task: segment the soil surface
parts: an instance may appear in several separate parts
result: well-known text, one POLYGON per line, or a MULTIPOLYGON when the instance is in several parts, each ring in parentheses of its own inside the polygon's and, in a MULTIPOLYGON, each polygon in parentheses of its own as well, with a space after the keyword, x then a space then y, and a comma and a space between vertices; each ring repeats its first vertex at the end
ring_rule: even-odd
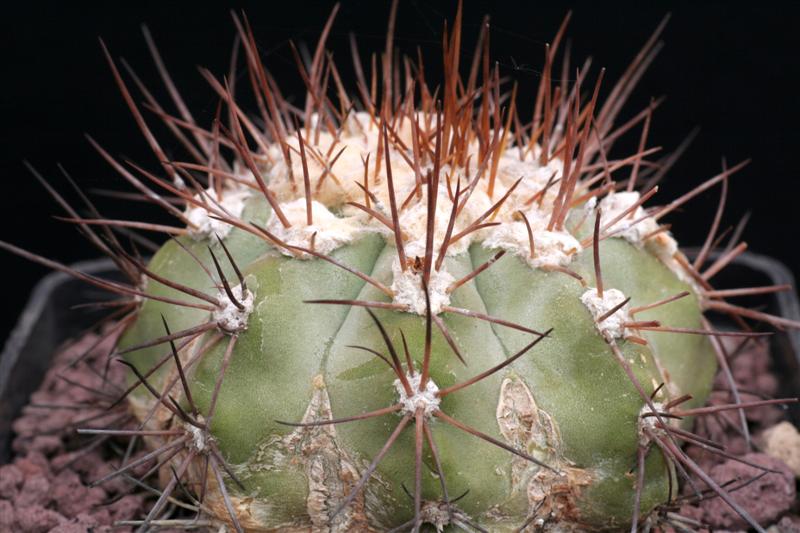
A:
MULTIPOLYGON (((122 391, 126 373, 123 365, 108 360, 116 339, 113 334, 104 339, 92 333, 58 351, 40 387, 14 423, 13 461, 0 467, 0 532, 61 533, 98 533, 131 531, 132 527, 114 526, 115 522, 142 518, 153 496, 121 476, 95 486, 91 484, 118 468, 126 451, 128 439, 112 439, 99 435, 77 435, 76 428, 134 427, 124 404, 108 408, 122 391)), ((137 479, 154 465, 150 461, 127 473, 137 479)), ((131 459, 144 454, 140 449, 134 449, 131 459)))
MULTIPOLYGON (((686 451, 716 483, 728 489, 733 499, 759 523, 769 527, 769 533, 800 533, 800 502, 797 496, 797 481, 800 469, 796 461, 800 448, 800 434, 792 424, 785 421, 785 408, 775 405, 744 409, 748 433, 743 432, 740 412, 736 410, 724 411, 696 418, 694 433, 725 447, 721 452, 714 452, 695 444, 685 446, 686 451)), ((778 380, 772 370, 768 342, 764 339, 751 339, 743 344, 740 340, 728 338, 723 341, 728 355, 730 370, 744 403, 778 396, 778 380)), ((680 514, 699 522, 689 527, 703 531, 747 531, 747 523, 719 497, 712 497, 680 508, 680 514)), ((734 402, 729 382, 721 370, 716 377, 709 405, 729 404, 734 402)), ((690 501, 697 499, 695 489, 688 482, 682 485, 682 497, 690 501)), ((704 496, 708 486, 694 476, 693 483, 704 496)))
MULTIPOLYGON (((121 521, 142 519, 158 493, 152 487, 133 484, 154 465, 148 462, 98 486, 92 484, 117 469, 127 453, 133 459, 144 454, 139 446, 129 450, 130 438, 76 434, 76 428, 134 428, 124 404, 109 407, 124 389, 126 368, 108 359, 115 341, 114 334, 104 338, 90 333, 56 353, 50 372, 14 424, 13 462, 0 466, 0 532, 62 533, 132 531, 132 526, 114 525, 121 521)), ((736 502, 772 533, 800 533, 799 503, 796 490, 800 467, 800 435, 795 427, 784 420, 784 410, 777 405, 746 410, 748 434, 743 431, 738 411, 725 411, 697 418, 694 432, 723 446, 725 451, 713 453, 698 445, 687 444, 685 451, 719 484, 728 488, 736 502)), ((710 497, 705 483, 694 477, 691 484, 683 481, 680 500, 674 511, 685 517, 674 523, 695 531, 745 531, 745 522, 718 497, 710 497)), ((776 396, 779 384, 771 369, 767 342, 752 340, 741 348, 738 342, 726 343, 732 373, 744 402, 776 396)), ((733 402, 727 379, 719 373, 709 404, 725 404, 733 402)), ((143 482, 156 484, 152 477, 143 482)))

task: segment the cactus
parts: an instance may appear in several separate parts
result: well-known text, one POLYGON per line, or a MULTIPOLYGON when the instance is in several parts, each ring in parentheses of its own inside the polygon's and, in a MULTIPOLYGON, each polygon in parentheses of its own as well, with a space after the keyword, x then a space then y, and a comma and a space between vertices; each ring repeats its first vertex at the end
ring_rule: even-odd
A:
POLYGON ((699 476, 755 528, 762 529, 680 449, 695 416, 765 403, 741 401, 733 382, 731 404, 703 409, 721 354, 720 336, 759 336, 751 331, 717 331, 702 314, 709 310, 789 328, 797 323, 727 303, 735 293, 714 291, 709 280, 744 250, 738 245, 710 260, 718 230, 715 222, 699 255, 691 262, 680 250, 662 219, 708 188, 721 184, 723 206, 729 178, 747 162, 731 166, 668 205, 644 208, 680 150, 652 165, 646 139, 655 103, 621 126, 615 124, 621 106, 653 55, 661 24, 603 103, 598 100, 602 71, 591 86, 585 69, 571 86, 550 83, 563 25, 545 54, 545 65, 531 123, 523 125, 515 106, 516 94, 490 66, 485 26, 468 77, 460 78, 460 9, 444 47, 444 84, 435 91, 426 85, 422 63, 396 63, 390 30, 377 97, 356 56, 357 97, 350 96, 324 47, 335 9, 312 58, 296 62, 309 93, 301 110, 288 104, 260 61, 248 24, 234 16, 260 110, 260 123, 238 107, 231 84, 203 71, 223 106, 208 131, 193 123, 150 38, 146 37, 180 116, 170 116, 129 71, 153 110, 173 130, 194 160, 168 161, 109 52, 105 52, 117 84, 163 168, 156 172, 119 162, 93 140, 97 151, 147 200, 159 204, 180 223, 172 226, 103 218, 90 203, 91 216, 83 217, 47 185, 88 239, 113 258, 128 281, 118 283, 91 277, 7 244, 2 247, 117 293, 118 360, 131 368, 130 388, 122 395, 140 424, 138 430, 106 430, 143 439, 158 459, 163 491, 141 526, 150 527, 181 486, 205 521, 240 531, 354 531, 421 530, 516 531, 541 529, 606 530, 657 526, 677 493, 680 472, 699 476), (115 230, 151 230, 171 236, 148 263, 122 245, 115 230), (642 129, 638 152, 616 160, 608 153, 617 137, 634 128, 642 129))

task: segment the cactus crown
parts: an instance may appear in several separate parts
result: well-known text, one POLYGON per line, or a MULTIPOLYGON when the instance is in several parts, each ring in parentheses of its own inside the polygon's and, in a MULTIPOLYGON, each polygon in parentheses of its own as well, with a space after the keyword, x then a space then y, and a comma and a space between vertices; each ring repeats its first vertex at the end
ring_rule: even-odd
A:
MULTIPOLYGON (((194 508, 210 520, 242 530, 367 530, 438 528, 507 531, 538 527, 611 529, 663 520, 675 496, 676 471, 698 475, 755 527, 759 526, 680 449, 678 441, 695 439, 681 420, 712 412, 702 407, 722 348, 719 336, 754 337, 756 333, 715 331, 702 315, 705 309, 794 328, 797 324, 726 302, 735 293, 714 291, 709 280, 745 249, 732 245, 707 265, 717 243, 718 216, 698 257, 689 261, 660 220, 702 192, 721 183, 723 203, 729 177, 747 163, 735 164, 665 206, 644 207, 683 148, 654 162, 646 140, 656 101, 623 125, 615 124, 623 104, 656 53, 659 26, 603 102, 598 98, 603 71, 590 84, 588 68, 580 69, 574 82, 553 79, 555 61, 569 16, 548 46, 532 118, 518 116, 516 87, 509 87, 489 61, 488 23, 483 25, 473 62, 461 65, 461 7, 445 40, 443 85, 428 87, 422 61, 399 56, 393 45, 394 3, 384 52, 367 77, 355 48, 356 95, 350 95, 324 45, 336 12, 335 7, 312 56, 304 61, 292 46, 308 94, 301 108, 288 103, 263 65, 247 20, 233 15, 259 112, 256 119, 238 107, 232 82, 201 71, 221 101, 216 118, 207 130, 193 121, 147 33, 147 41, 180 115, 166 113, 130 70, 150 110, 172 130, 192 160, 168 160, 108 51, 104 49, 116 82, 162 167, 158 173, 119 162, 91 138, 96 151, 147 201, 160 205, 181 223, 175 226, 105 219, 88 203, 92 216, 82 217, 48 186, 80 230, 118 265, 128 282, 101 280, 4 243, 2 247, 118 294, 114 316, 125 330, 117 352, 134 376, 124 396, 142 425, 129 433, 144 438, 165 471, 163 492, 141 525, 151 526, 180 485, 192 494, 194 508), (118 234, 133 230, 157 231, 172 237, 148 263, 124 247, 118 234), (615 159, 611 149, 620 135, 639 128, 638 151, 615 159)), ((732 402, 712 411, 746 408, 731 381, 732 402)))

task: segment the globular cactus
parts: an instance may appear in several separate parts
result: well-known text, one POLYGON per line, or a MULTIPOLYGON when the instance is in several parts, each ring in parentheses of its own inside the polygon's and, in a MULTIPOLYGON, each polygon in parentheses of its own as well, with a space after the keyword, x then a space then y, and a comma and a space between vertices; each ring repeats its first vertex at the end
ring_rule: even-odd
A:
MULTIPOLYGON (((126 397, 140 429, 115 432, 141 437, 159 460, 163 493, 141 525, 151 526, 181 485, 192 496, 203 521, 241 531, 376 531, 421 529, 487 531, 619 529, 656 526, 679 488, 678 472, 708 478, 681 450, 694 415, 700 415, 721 355, 719 337, 757 334, 715 330, 702 315, 706 309, 794 328, 799 324, 732 305, 708 281, 744 249, 737 245, 707 265, 717 229, 715 224, 699 257, 688 260, 661 220, 698 194, 729 179, 744 163, 732 166, 673 202, 646 209, 674 155, 650 163, 647 136, 654 105, 621 126, 614 126, 622 104, 651 59, 660 26, 604 102, 597 101, 602 71, 590 85, 587 70, 580 70, 574 84, 552 83, 554 62, 563 27, 549 48, 531 122, 516 113, 516 88, 508 87, 489 63, 486 27, 467 76, 460 77, 460 11, 444 48, 444 82, 434 90, 427 85, 421 61, 397 62, 390 33, 380 70, 368 82, 357 60, 356 97, 348 93, 324 45, 331 18, 312 58, 296 60, 309 94, 302 109, 288 104, 261 63, 249 26, 235 19, 260 112, 257 121, 237 106, 230 83, 204 71, 224 110, 207 131, 195 125, 152 47, 181 117, 172 117, 145 92, 150 106, 195 157, 191 162, 168 161, 110 56, 111 71, 162 166, 158 173, 120 163, 94 142, 101 155, 149 201, 160 204, 181 223, 175 227, 80 216, 62 200, 72 219, 97 246, 112 256, 131 283, 113 283, 72 272, 119 295, 119 356, 133 371, 126 397), (113 229, 155 230, 172 236, 147 263, 123 247, 113 229), (616 159, 609 153, 616 138, 635 127, 642 130, 638 152, 616 159)), ((706 482, 758 529, 723 488, 706 482)), ((67 268, 6 244, 2 246, 59 269, 67 268)), ((712 410, 746 408, 733 388, 732 403, 712 410)))

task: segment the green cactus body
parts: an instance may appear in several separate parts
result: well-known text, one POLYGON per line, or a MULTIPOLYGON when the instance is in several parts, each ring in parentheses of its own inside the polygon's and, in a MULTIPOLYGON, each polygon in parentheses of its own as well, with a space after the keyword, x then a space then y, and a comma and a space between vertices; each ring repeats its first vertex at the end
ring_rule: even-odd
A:
MULTIPOLYGON (((417 381, 425 364, 426 320, 423 280, 427 246, 434 264, 446 239, 454 186, 439 179, 435 211, 427 198, 435 183, 421 187, 415 199, 416 174, 393 146, 382 154, 390 161, 395 203, 411 198, 398 215, 407 267, 403 272, 394 232, 375 213, 391 220, 387 165, 369 166, 373 213, 346 204, 364 197, 351 183, 364 179, 360 157, 376 157, 383 135, 361 112, 338 141, 347 147, 333 179, 322 180, 323 168, 308 160, 314 224, 308 225, 304 191, 280 162, 260 169, 290 224, 287 228, 258 191, 228 184, 216 198, 253 191, 235 218, 241 222, 219 241, 207 229, 166 244, 149 263, 152 272, 226 301, 209 250, 220 259, 224 276, 244 303, 227 250, 242 273, 251 299, 240 326, 225 326, 225 314, 148 299, 120 343, 121 348, 134 348, 164 335, 163 316, 173 332, 211 323, 208 331, 175 340, 198 412, 214 410, 209 435, 193 437, 196 450, 214 444, 243 487, 225 477, 226 490, 242 526, 248 530, 382 531, 415 521, 416 438, 422 439, 420 520, 442 528, 478 523, 492 531, 514 531, 536 514, 543 522, 563 528, 616 529, 630 522, 636 484, 632 471, 642 439, 640 414, 647 406, 609 345, 614 344, 647 394, 664 384, 653 400, 662 403, 686 393, 702 404, 717 365, 707 337, 621 327, 621 321, 655 321, 677 327, 701 328, 701 312, 693 286, 675 265, 673 241, 665 231, 643 239, 616 223, 606 231, 625 230, 598 243, 605 297, 619 291, 631 301, 600 323, 584 300, 596 284, 592 245, 584 249, 577 240, 590 238, 598 209, 594 198, 567 211, 561 229, 547 230, 560 192, 554 186, 545 192, 541 205, 525 201, 544 186, 550 171, 565 173, 560 159, 542 165, 532 154, 521 159, 509 149, 498 162, 491 194, 487 179, 480 179, 464 208, 454 219, 451 242, 438 269, 432 264, 427 288, 434 323, 429 357, 430 387, 446 390, 502 363, 535 340, 535 347, 508 365, 446 396, 404 394, 377 325, 361 302, 369 302, 407 370, 403 345, 408 346, 417 381), (314 424, 397 406, 394 413, 329 425, 314 424), (381 456, 374 473, 351 502, 346 500, 374 458, 381 456), (439 413, 529 457, 518 456, 447 421, 439 413), (689 295, 631 316, 628 311, 684 292, 689 295), (484 213, 494 224, 454 239, 484 213), (440 466, 450 499, 466 494, 448 509, 439 473, 440 466), (313 303, 309 300, 340 300, 338 304, 313 303), (494 210, 491 206, 508 192, 508 198, 494 210), (389 439, 404 420, 396 440, 389 439)), ((641 498, 642 515, 666 501, 675 476, 657 449, 649 449, 641 498)), ((187 426, 140 386, 130 398, 136 414, 152 428, 181 428, 187 426)), ((144 373, 170 354, 163 343, 129 352, 126 357, 144 373)), ((176 366, 164 364, 148 378, 156 389, 179 393, 176 366)), ((614 218, 639 198, 635 193, 612 194, 598 204, 614 218)), ((220 488, 212 480, 207 502, 218 521, 229 521, 220 488)), ((183 292, 150 278, 147 293, 185 301, 183 292)), ((195 463, 188 468, 190 484, 197 490, 203 470, 195 463)), ((311 149, 323 154, 330 146, 326 133, 311 149)), ((467 168, 437 169, 466 181, 467 168)), ((305 173, 297 157, 292 170, 295 178, 305 173)), ((427 161, 423 170, 433 180, 433 162, 427 161)), ((254 181, 253 173, 239 168, 243 180, 254 181)))
MULTIPOLYGON (((644 208, 682 149, 653 162, 647 139, 655 103, 620 125, 617 119, 627 97, 658 50, 659 26, 602 103, 598 98, 602 72, 587 92, 588 64, 573 77, 552 78, 564 25, 548 48, 530 120, 517 105, 516 92, 489 60, 488 24, 483 24, 468 76, 461 77, 461 7, 445 36, 442 85, 428 87, 421 57, 400 58, 392 39, 397 3, 392 3, 386 49, 379 65, 374 54, 369 84, 354 48, 357 97, 350 95, 325 45, 338 4, 311 58, 296 57, 308 94, 302 108, 284 98, 263 65, 249 26, 234 15, 242 52, 260 116, 252 119, 235 101, 235 83, 202 71, 220 101, 214 123, 205 130, 190 115, 147 32, 146 38, 180 118, 172 117, 133 76, 149 105, 180 141, 191 161, 169 160, 108 51, 104 49, 116 82, 160 164, 159 173, 121 163, 92 140, 101 155, 136 191, 132 197, 157 204, 180 222, 170 225, 102 218, 89 200, 87 220, 34 171, 84 235, 114 261, 125 281, 100 279, 1 241, 0 248, 74 276, 114 295, 104 337, 121 334, 115 355, 131 370, 129 387, 109 408, 126 410, 106 428, 82 428, 94 436, 142 439, 149 450, 98 481, 108 481, 156 459, 162 492, 138 526, 206 527, 216 531, 356 532, 385 531, 658 531, 695 523, 673 513, 680 474, 697 477, 756 531, 766 531, 679 447, 687 440, 714 452, 713 442, 690 432, 692 417, 737 410, 746 436, 743 409, 797 399, 742 401, 729 371, 727 388, 706 407, 718 361, 727 361, 719 336, 758 337, 744 319, 797 329, 798 322, 731 304, 727 298, 786 290, 786 285, 714 290, 710 280, 746 248, 739 243, 712 260, 729 177, 747 163, 735 164, 669 203, 644 208), (690 264, 662 220, 693 198, 720 183, 721 201, 703 248, 690 264), (169 236, 147 263, 126 239, 140 229, 169 236), (641 128, 638 151, 626 157, 608 153, 622 133, 641 128), (716 331, 702 313, 708 310, 726 315, 747 331, 716 331), (195 516, 163 519, 182 492, 195 516)), ((118 391, 103 391, 98 406, 118 391)), ((570 72, 568 52, 559 72, 570 72)))

